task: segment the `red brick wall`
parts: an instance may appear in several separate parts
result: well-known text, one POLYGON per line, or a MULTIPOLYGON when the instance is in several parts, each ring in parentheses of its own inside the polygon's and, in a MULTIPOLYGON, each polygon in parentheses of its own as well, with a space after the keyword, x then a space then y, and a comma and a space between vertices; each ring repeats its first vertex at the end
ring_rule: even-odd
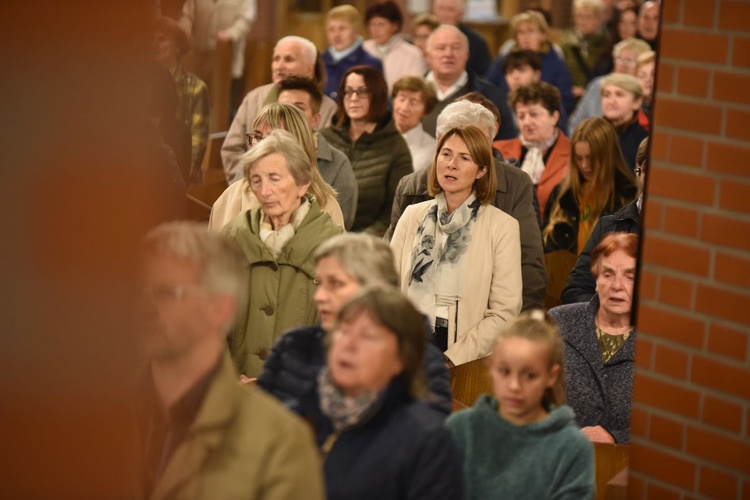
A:
POLYGON ((750 1, 710 0, 663 0, 661 49, 657 76, 658 96, 655 104, 652 167, 649 173, 638 321, 639 338, 632 424, 633 439, 629 498, 750 498, 750 234, 750 1))

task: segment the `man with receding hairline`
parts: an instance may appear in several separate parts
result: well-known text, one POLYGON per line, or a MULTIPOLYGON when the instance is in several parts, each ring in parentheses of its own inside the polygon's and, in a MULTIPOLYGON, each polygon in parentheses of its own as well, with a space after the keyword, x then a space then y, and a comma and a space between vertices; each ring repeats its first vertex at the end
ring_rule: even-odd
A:
POLYGON ((513 122, 511 113, 500 89, 466 66, 469 59, 469 43, 467 38, 457 27, 449 25, 442 25, 431 33, 427 43, 428 63, 431 69, 424 79, 435 88, 438 102, 431 112, 425 115, 422 122, 425 131, 431 135, 435 134, 437 118, 444 108, 461 96, 471 92, 478 92, 491 100, 500 111, 501 117, 500 127, 497 133, 497 138, 509 139, 517 136, 518 131, 513 122))
MULTIPOLYGON (((278 95, 278 83, 289 76, 301 76, 315 78, 315 69, 317 58, 317 49, 312 42, 304 38, 296 36, 287 36, 278 41, 274 50, 271 69, 273 82, 256 88, 249 92, 243 100, 233 120, 221 149, 222 162, 229 182, 238 170, 239 157, 247 150, 246 141, 246 134, 252 132, 252 125, 263 106, 277 101, 278 95)), ((336 102, 324 95, 320 110, 321 118, 316 128, 322 128, 328 126, 337 109, 336 102)))

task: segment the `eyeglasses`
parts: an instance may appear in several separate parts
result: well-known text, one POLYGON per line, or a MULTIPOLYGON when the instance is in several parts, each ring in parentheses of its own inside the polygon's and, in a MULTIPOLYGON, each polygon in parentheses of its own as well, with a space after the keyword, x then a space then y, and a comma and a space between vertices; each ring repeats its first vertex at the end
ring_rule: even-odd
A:
POLYGON ((370 90, 365 87, 357 88, 359 89, 353 89, 348 87, 344 89, 343 94, 345 98, 351 98, 354 93, 360 98, 368 98, 371 94, 370 90))
POLYGON ((140 295, 144 300, 148 300, 155 304, 161 304, 181 302, 189 290, 193 290, 199 292, 206 292, 203 289, 195 285, 177 285, 155 284, 144 284, 140 286, 140 295))
POLYGON ((249 133, 245 134, 247 144, 252 147, 256 145, 260 142, 265 138, 261 133, 255 132, 253 133, 249 133))
POLYGON ((634 170, 634 174, 637 176, 642 175, 640 174, 645 173, 645 168, 641 167, 635 167, 634 170))
POLYGON ((636 61, 632 59, 618 56, 615 59, 616 62, 623 65, 627 67, 632 67, 636 66, 636 61))

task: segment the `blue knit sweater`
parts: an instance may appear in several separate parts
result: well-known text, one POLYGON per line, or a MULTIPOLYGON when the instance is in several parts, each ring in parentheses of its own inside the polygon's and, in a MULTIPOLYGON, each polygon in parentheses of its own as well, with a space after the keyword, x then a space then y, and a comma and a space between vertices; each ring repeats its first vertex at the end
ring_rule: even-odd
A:
POLYGON ((593 499, 595 491, 594 460, 593 446, 575 424, 573 411, 567 406, 555 407, 543 421, 517 427, 498 415, 498 401, 489 395, 481 395, 471 409, 453 414, 446 423, 464 457, 465 499, 593 499))

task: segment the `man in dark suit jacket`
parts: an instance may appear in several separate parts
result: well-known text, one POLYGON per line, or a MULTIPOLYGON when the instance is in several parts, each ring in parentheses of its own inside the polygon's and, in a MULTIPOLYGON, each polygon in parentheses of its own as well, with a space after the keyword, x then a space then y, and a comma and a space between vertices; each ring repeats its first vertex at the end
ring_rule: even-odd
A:
POLYGON ((501 119, 500 126, 495 139, 509 139, 517 137, 518 131, 513 119, 512 114, 501 90, 467 67, 467 63, 469 59, 469 42, 467 38, 457 27, 448 25, 441 25, 430 36, 427 43, 428 63, 431 69, 426 76, 426 81, 434 86, 438 98, 438 102, 431 112, 423 117, 422 121, 424 130, 431 135, 435 135, 435 129, 438 116, 443 110, 447 106, 458 98, 470 92, 479 92, 495 104, 499 110, 501 119))

